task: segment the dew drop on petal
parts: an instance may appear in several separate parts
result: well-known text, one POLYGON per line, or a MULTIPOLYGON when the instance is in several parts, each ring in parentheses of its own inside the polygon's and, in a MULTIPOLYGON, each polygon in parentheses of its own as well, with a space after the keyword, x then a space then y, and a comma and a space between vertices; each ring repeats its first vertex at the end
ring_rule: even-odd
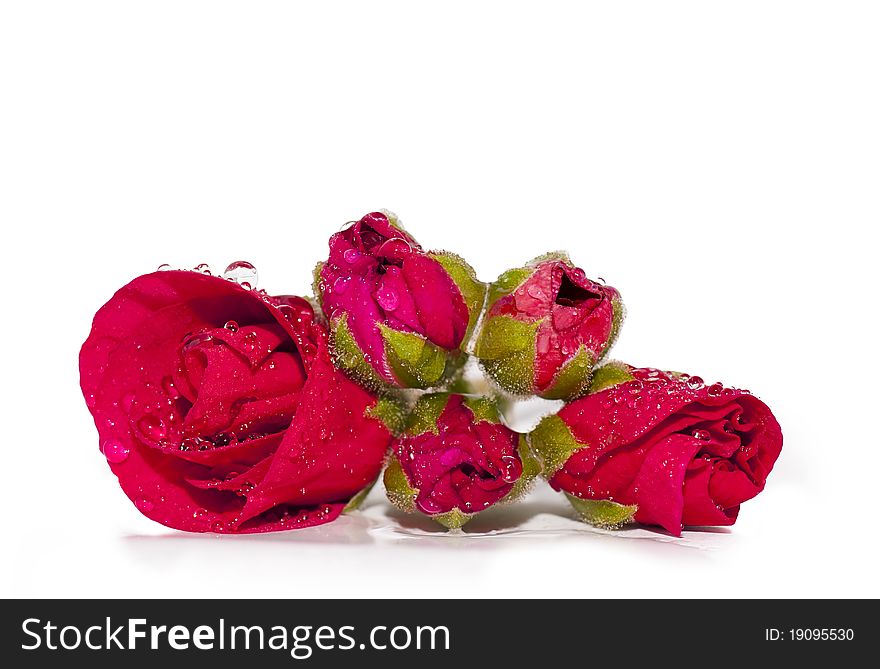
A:
POLYGON ((152 416, 144 416, 138 423, 138 429, 148 438, 158 442, 167 436, 167 431, 164 422, 159 418, 152 416))
POLYGON ((206 263, 199 263, 194 269, 194 271, 200 272, 207 275, 211 275, 212 273, 210 266, 206 263))
POLYGON ((381 289, 376 293, 376 300, 380 307, 386 311, 394 311, 399 305, 399 299, 397 293, 393 291, 381 289))
POLYGON ((140 497, 134 502, 137 509, 144 513, 148 513, 152 511, 155 507, 154 503, 149 499, 145 497, 140 497))
POLYGON ((700 440, 707 441, 710 439, 710 434, 707 430, 703 429, 694 429, 692 432, 692 436, 700 440))
POLYGON ((223 277, 227 279, 235 282, 247 289, 255 289, 258 281, 258 272, 254 265, 246 261, 236 261, 229 264, 224 271, 223 277))
POLYGON ((686 384, 689 388, 693 390, 697 390, 704 387, 704 382, 702 378, 698 376, 692 376, 687 379, 686 384))
POLYGON ((156 271, 168 271, 172 269, 172 268, 169 264, 165 263, 162 264, 158 266, 156 271))
POLYGON ((234 333, 238 331, 239 327, 238 323, 234 320, 230 320, 224 324, 224 328, 234 333))
POLYGON ((347 263, 352 264, 356 263, 360 259, 362 254, 356 249, 352 248, 346 250, 343 254, 343 258, 347 263))
POLYGON ((101 450, 108 462, 117 464, 126 460, 129 456, 130 450, 127 446, 116 440, 110 439, 104 441, 101 447, 101 450))
POLYGON ((349 286, 350 282, 350 277, 339 277, 334 281, 333 285, 333 289, 336 293, 341 294, 345 293, 349 286))

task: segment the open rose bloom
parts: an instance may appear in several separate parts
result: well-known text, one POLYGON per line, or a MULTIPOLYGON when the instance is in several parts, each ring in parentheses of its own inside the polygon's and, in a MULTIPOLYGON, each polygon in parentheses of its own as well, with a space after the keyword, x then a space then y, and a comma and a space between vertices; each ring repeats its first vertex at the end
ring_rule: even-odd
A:
POLYGON ((486 313, 475 347, 475 353, 487 374, 503 389, 510 393, 524 395, 533 394, 549 399, 572 399, 586 392, 594 366, 607 355, 617 337, 624 314, 622 301, 616 289, 592 280, 563 253, 554 253, 537 259, 525 267, 507 271, 490 287, 486 313))
POLYGON ((165 271, 141 276, 117 292, 95 316, 92 331, 80 354, 81 386, 99 433, 100 447, 125 493, 144 515, 167 526, 188 531, 238 533, 291 529, 331 521, 378 477, 392 436, 388 424, 395 420, 394 406, 366 391, 334 368, 328 350, 326 329, 316 320, 309 302, 297 297, 269 297, 222 278, 189 271, 165 271))
POLYGON ((526 439, 502 424, 495 403, 489 398, 446 393, 436 393, 422 396, 412 411, 406 431, 396 442, 384 479, 388 499, 403 511, 424 513, 449 528, 459 528, 474 515, 501 501, 512 501, 523 495, 540 470, 540 464, 529 449, 526 439))
POLYGON ((697 377, 611 362, 595 371, 590 394, 565 406, 556 416, 546 417, 529 437, 533 447, 543 458, 545 475, 554 489, 563 491, 587 521, 610 528, 632 520, 645 524, 658 525, 678 536, 684 526, 726 526, 735 523, 741 504, 760 493, 783 445, 780 426, 766 405, 747 391, 723 387, 720 383, 707 386, 697 377))
POLYGON ((336 363, 353 377, 368 387, 428 388, 443 384, 464 361, 467 344, 484 302, 485 286, 477 280, 473 269, 459 257, 445 252, 426 253, 402 227, 392 213, 370 213, 330 238, 330 258, 317 266, 315 273, 315 293, 330 323, 332 347, 336 363))

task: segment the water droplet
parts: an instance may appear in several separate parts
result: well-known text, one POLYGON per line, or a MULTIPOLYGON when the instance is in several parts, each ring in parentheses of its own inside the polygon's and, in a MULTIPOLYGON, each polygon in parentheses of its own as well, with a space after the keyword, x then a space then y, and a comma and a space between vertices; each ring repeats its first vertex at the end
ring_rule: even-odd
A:
POLYGON ((333 289, 336 293, 341 294, 345 293, 349 286, 351 277, 340 277, 335 280, 333 285, 333 289))
POLYGON ((352 264, 356 263, 360 259, 362 255, 357 249, 352 248, 346 250, 343 254, 343 258, 347 263, 352 264))
POLYGON ((399 305, 399 298, 395 291, 384 289, 380 289, 376 295, 376 300, 380 307, 381 307, 386 311, 394 311, 399 305))
POLYGON ((722 392, 724 388, 720 382, 716 382, 707 389, 707 393, 711 396, 719 396, 722 392))
POLYGON ((229 264, 224 271, 223 277, 227 279, 235 282, 247 289, 252 289, 256 288, 258 280, 258 272, 254 265, 246 261, 236 261, 229 264))
POLYGON ((195 267, 194 271, 200 272, 207 275, 212 275, 211 269, 209 265, 205 263, 201 263, 195 267))
POLYGON ((162 384, 163 389, 168 396, 172 399, 176 399, 180 397, 180 393, 179 393, 174 384, 172 377, 164 377, 162 384))
POLYGON ((154 503, 146 497, 140 497, 134 502, 137 509, 144 513, 148 513, 152 511, 155 507, 154 503))
POLYGON ((224 533, 226 528, 225 524, 220 521, 214 521, 211 525, 211 531, 217 533, 224 533))
POLYGON ((526 291, 528 295, 536 299, 541 300, 545 299, 546 295, 542 288, 536 284, 532 284, 527 287, 526 291))
POLYGON ((400 259, 404 256, 413 254, 413 248, 405 239, 399 238, 391 238, 382 244, 376 254, 383 257, 395 259, 400 259))
POLYGON ((698 376, 692 376, 687 379, 686 384, 690 389, 695 390, 701 389, 704 385, 704 382, 702 378, 698 376))
POLYGON ((156 271, 167 271, 172 270, 172 268, 169 264, 165 263, 162 264, 158 266, 156 271))
POLYGON ((201 509, 196 509, 193 513, 193 518, 195 519, 199 519, 204 517, 208 515, 208 511, 206 509, 200 508, 201 509))
POLYGON ((101 446, 101 450, 108 462, 117 464, 126 460, 130 453, 130 449, 119 441, 110 439, 105 441, 101 446))
POLYGON ((258 337, 255 332, 248 332, 244 337, 241 344, 242 350, 248 353, 253 352, 256 348, 258 337))
POLYGON ((586 274, 584 270, 580 268, 575 268, 570 271, 571 277, 577 282, 581 282, 586 278, 586 274))
POLYGON ((229 320, 224 324, 224 328, 233 333, 238 332, 239 326, 237 322, 233 320, 229 320))
POLYGON ((692 432, 692 436, 700 440, 707 441, 710 439, 710 434, 707 430, 703 429, 694 429, 692 432))
POLYGON ((167 436, 167 432, 165 424, 160 418, 152 416, 144 416, 138 423, 138 429, 147 437, 152 440, 157 442, 163 439, 167 436))

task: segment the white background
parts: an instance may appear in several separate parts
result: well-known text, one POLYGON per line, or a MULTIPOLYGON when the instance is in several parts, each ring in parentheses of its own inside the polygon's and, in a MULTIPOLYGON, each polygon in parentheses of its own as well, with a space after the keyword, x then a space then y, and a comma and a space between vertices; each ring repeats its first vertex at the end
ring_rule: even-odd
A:
POLYGON ((7 2, 0 9, 0 224, 3 232, 2 427, 0 594, 7 596, 880 596, 877 573, 877 226, 880 221, 880 9, 872 2, 445 2, 226 3, 228 2, 7 2), (764 494, 746 505, 731 532, 688 533, 678 542, 655 532, 598 533, 569 519, 564 504, 545 490, 529 504, 488 517, 463 537, 447 536, 419 523, 399 524, 378 494, 363 513, 323 528, 261 537, 187 536, 150 523, 125 498, 98 451, 96 431, 78 389, 77 355, 94 313, 119 286, 163 263, 189 267, 204 261, 221 270, 232 259, 252 260, 269 292, 307 292, 312 265, 326 254, 327 237, 345 222, 380 207, 392 208, 426 247, 454 250, 471 261, 485 280, 546 250, 567 248, 585 269, 620 289, 630 313, 614 356, 638 364, 683 370, 751 389, 772 406, 785 432, 785 448, 764 494))

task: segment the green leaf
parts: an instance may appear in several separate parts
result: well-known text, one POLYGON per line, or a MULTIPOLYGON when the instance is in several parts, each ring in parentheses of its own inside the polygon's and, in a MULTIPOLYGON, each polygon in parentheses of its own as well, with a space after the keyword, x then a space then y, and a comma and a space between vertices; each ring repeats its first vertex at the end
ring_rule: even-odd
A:
POLYGON ((365 415, 378 420, 384 424, 394 436, 401 434, 405 428, 407 419, 407 412, 402 400, 392 395, 386 395, 379 397, 375 405, 366 409, 365 415))
POLYGON ((428 432, 438 434, 437 421, 446 407, 450 396, 449 393, 430 393, 421 396, 410 413, 406 429, 406 435, 415 436, 428 432))
POLYGON ((589 393, 595 393, 616 385, 630 381, 634 379, 633 375, 629 372, 629 366, 624 363, 617 361, 611 361, 594 370, 591 383, 589 389, 589 393))
POLYGON ((590 500, 582 499, 566 493, 568 500, 584 521, 596 527, 607 529, 619 529, 624 525, 631 522, 638 509, 638 505, 624 505, 608 500, 590 500))
POLYGON ((347 503, 342 512, 347 513, 352 512, 358 509, 372 490, 378 480, 376 479, 360 491, 347 503))
POLYGON ((505 316, 497 316, 487 319, 484 323, 476 343, 475 354, 480 360, 485 372, 507 391, 516 394, 528 394, 532 392, 534 383, 535 345, 535 336, 541 321, 530 323, 521 321, 505 316))
POLYGON ((515 482, 513 487, 509 493, 504 497, 504 502, 514 502, 520 499, 527 494, 536 478, 541 472, 542 468, 540 460, 532 451, 525 435, 520 435, 519 440, 518 451, 523 469, 520 478, 515 482))
POLYGON ((572 400, 585 394, 589 388, 592 369, 595 361, 593 355, 586 347, 582 345, 575 356, 570 359, 561 367, 549 389, 543 392, 541 396, 547 399, 555 399, 572 400))
POLYGON ((540 457, 543 463, 543 476, 549 480, 565 463, 574 452, 582 448, 587 448, 588 444, 582 444, 577 441, 569 428, 559 416, 554 415, 544 418, 528 436, 531 447, 540 457))
POLYGON ((326 263, 324 262, 318 262, 313 271, 312 292, 319 304, 323 301, 323 292, 321 289, 322 280, 321 275, 322 270, 326 263))
POLYGON ((387 497, 394 506, 407 513, 412 513, 416 511, 415 501, 418 491, 411 486, 401 465, 396 456, 392 455, 384 472, 383 479, 387 497))
POLYGON ((513 292, 529 278, 534 272, 534 268, 516 268, 503 272, 496 281, 489 286, 486 307, 487 310, 493 306, 500 298, 513 292))
POLYGON ((552 261, 563 262, 571 267, 575 267, 567 251, 557 250, 559 251, 552 251, 541 255, 533 259, 527 263, 527 266, 534 267, 545 262, 552 261))
POLYGON ((466 349, 474 328, 482 312, 486 296, 486 285, 478 280, 475 271, 464 259, 457 255, 449 252, 435 252, 428 255, 436 260, 447 272, 460 291, 468 309, 469 317, 469 324, 461 348, 466 349))
POLYGON ((473 415, 475 422, 488 422, 498 424, 502 423, 496 402, 492 398, 484 396, 463 396, 463 404, 468 407, 473 415))
POLYGON ((451 511, 441 514, 430 516, 437 522, 449 529, 459 529, 473 517, 473 514, 467 514, 454 507, 451 511))
POLYGON ((363 352, 357 344, 347 324, 347 313, 333 320, 331 324, 331 335, 330 339, 332 351, 336 365, 350 376, 369 389, 376 391, 382 390, 387 384, 366 360, 363 352))
POLYGON ((618 296, 612 299, 612 326, 608 340, 599 357, 600 360, 607 356, 611 349, 618 339, 622 324, 625 318, 626 311, 623 302, 618 296))
POLYGON ((443 378, 446 368, 448 357, 446 352, 423 337, 414 333, 408 333, 395 330, 381 323, 379 328, 385 343, 385 350, 389 365, 397 378, 404 387, 425 389, 434 386, 443 378))

